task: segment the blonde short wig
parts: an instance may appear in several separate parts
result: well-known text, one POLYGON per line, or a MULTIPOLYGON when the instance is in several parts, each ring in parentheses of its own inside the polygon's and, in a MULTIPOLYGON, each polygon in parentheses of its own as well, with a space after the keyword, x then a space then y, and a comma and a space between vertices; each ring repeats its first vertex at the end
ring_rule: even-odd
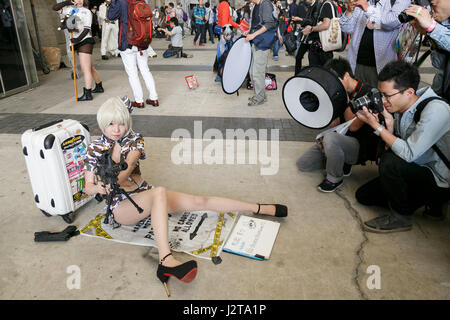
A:
POLYGON ((132 127, 132 120, 129 112, 123 101, 120 97, 112 97, 102 104, 97 113, 97 120, 99 127, 102 131, 104 133, 105 128, 113 122, 125 125, 126 129, 126 135, 131 131, 132 127))

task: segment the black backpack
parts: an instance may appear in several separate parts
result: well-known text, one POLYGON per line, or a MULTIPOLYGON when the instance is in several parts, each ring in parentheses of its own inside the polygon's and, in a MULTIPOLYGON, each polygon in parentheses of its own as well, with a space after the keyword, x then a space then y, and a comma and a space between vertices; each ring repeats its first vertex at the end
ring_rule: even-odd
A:
POLYGON ((284 39, 284 43, 286 50, 289 54, 293 54, 297 48, 297 37, 295 34, 295 32, 290 32, 286 34, 284 39))
MULTIPOLYGON (((446 100, 440 97, 434 96, 436 97, 431 97, 427 98, 420 102, 416 109, 414 116, 414 121, 416 124, 420 120, 421 114, 423 110, 428 104, 430 102, 433 100, 441 100, 445 102, 447 102, 446 100)), ((449 170, 450 168, 450 162, 442 152, 437 146, 436 144, 432 146, 432 148, 438 155, 445 164, 449 170)))

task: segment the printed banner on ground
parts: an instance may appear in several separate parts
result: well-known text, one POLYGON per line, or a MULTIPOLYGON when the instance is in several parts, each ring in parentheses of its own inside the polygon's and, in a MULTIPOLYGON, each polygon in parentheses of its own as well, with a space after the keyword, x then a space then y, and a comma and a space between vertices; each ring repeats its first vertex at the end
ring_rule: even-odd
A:
MULTIPOLYGON (((224 242, 233 228, 234 224, 238 217, 239 213, 219 213, 211 211, 194 211, 169 214, 168 224, 169 228, 169 242, 170 246, 173 251, 183 252, 198 257, 211 260, 214 257, 220 255, 224 242)), ((123 243, 127 243, 136 245, 157 247, 151 223, 151 216, 142 220, 134 226, 120 226, 119 228, 113 229, 111 225, 103 223, 105 214, 99 214, 84 227, 80 231, 82 235, 101 238, 123 243)))

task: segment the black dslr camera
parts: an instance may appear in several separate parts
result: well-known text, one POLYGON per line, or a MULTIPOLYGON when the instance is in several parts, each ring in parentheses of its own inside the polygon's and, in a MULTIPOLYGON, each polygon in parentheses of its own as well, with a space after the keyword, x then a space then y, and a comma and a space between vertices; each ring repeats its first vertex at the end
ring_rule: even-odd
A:
POLYGON ((383 106, 381 93, 375 88, 372 88, 370 92, 363 96, 350 102, 349 105, 351 109, 351 111, 355 114, 365 106, 366 107, 374 113, 380 113, 384 110, 384 106, 383 106))
MULTIPOLYGON (((402 11, 398 16, 399 21, 402 23, 406 23, 411 21, 415 19, 413 16, 410 16, 405 13, 405 11, 402 11)), ((410 4, 415 4, 420 6, 426 8, 429 6, 430 6, 429 0, 414 0, 410 2, 412 3, 410 4)))

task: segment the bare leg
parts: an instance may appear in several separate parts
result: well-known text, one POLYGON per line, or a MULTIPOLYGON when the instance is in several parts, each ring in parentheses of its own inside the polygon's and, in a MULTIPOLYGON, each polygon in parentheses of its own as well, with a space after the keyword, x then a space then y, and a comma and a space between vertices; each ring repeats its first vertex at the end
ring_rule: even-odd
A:
POLYGON ((85 87, 86 89, 90 89, 92 88, 92 84, 93 78, 91 70, 92 68, 92 54, 82 53, 80 51, 79 55, 79 59, 81 68, 83 72, 84 77, 85 87))
MULTIPOLYGON (((166 190, 162 187, 158 187, 136 194, 131 198, 144 210, 142 214, 140 214, 129 200, 126 200, 120 203, 118 207, 113 212, 114 218, 118 223, 126 225, 132 225, 145 218, 151 214, 152 225, 158 249, 159 257, 160 260, 171 252, 168 240, 168 225, 167 202, 167 195, 166 190)), ((164 261, 163 266, 172 267, 182 264, 172 256, 168 256, 164 261)))
MULTIPOLYGON (((113 212, 115 220, 119 223, 125 225, 133 225, 151 214, 152 224, 158 249, 159 257, 161 259, 171 252, 168 240, 168 212, 194 211, 199 210, 224 211, 249 211, 256 212, 259 206, 255 203, 249 203, 225 198, 215 197, 205 197, 197 196, 171 191, 167 191, 162 187, 158 187, 136 194, 132 198, 144 211, 140 214, 129 200, 122 201, 119 205, 113 212)), ((172 256, 168 256, 163 263, 164 266, 172 267, 182 264, 172 256)), ((271 215, 275 215, 275 207, 272 205, 261 206, 260 213, 271 215)))
POLYGON ((96 83, 100 83, 101 81, 101 80, 98 73, 93 64, 91 66, 91 71, 93 78, 95 82, 96 83))
MULTIPOLYGON (((199 210, 224 211, 228 212, 231 211, 245 211, 258 212, 258 204, 254 203, 249 203, 231 199, 218 197, 207 197, 191 195, 172 191, 167 191, 168 203, 168 212, 194 211, 199 210)), ((260 211, 261 214, 271 215, 275 215, 275 206, 271 205, 262 205, 260 211)))

